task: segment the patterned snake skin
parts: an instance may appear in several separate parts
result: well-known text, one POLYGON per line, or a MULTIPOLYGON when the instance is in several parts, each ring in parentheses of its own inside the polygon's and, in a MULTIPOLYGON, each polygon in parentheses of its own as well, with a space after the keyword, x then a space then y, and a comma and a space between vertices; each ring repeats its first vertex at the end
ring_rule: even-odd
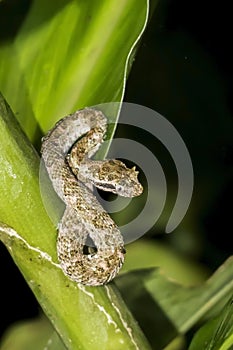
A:
POLYGON ((107 212, 103 209, 92 192, 93 185, 103 190, 112 192, 122 196, 131 197, 140 195, 143 189, 137 178, 138 172, 125 166, 125 164, 117 160, 94 161, 90 159, 96 152, 102 143, 107 127, 107 120, 101 111, 90 108, 86 108, 64 118, 57 123, 42 140, 41 152, 44 163, 55 190, 59 196, 67 205, 58 228, 57 249, 59 262, 65 274, 78 283, 95 286, 106 284, 116 276, 124 261, 125 248, 122 236, 118 228, 107 212))

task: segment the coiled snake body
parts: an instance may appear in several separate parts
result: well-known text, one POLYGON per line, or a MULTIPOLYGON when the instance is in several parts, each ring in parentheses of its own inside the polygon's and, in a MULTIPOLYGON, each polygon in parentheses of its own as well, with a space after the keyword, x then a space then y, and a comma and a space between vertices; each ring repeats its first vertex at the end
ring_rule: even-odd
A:
POLYGON ((57 250, 59 260, 64 273, 76 282, 88 285, 101 285, 107 283, 114 278, 123 264, 125 251, 123 239, 117 226, 106 211, 102 207, 92 192, 92 185, 106 191, 110 191, 123 196, 132 197, 141 194, 142 187, 137 178, 138 172, 125 166, 125 164, 117 160, 94 161, 89 159, 96 153, 102 142, 107 128, 107 120, 103 113, 94 109, 86 108, 62 119, 54 126, 42 140, 42 146, 41 151, 44 162, 55 191, 66 204, 66 208, 58 227, 57 250))

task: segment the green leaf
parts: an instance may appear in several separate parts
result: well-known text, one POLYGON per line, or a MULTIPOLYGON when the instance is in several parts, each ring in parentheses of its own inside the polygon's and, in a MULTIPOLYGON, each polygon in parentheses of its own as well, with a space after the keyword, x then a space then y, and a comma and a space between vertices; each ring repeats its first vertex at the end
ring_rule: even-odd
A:
POLYGON ((159 345, 163 348, 173 339, 179 334, 183 334, 221 302, 227 299, 232 292, 233 284, 233 258, 230 257, 206 282, 194 287, 185 287, 168 278, 158 269, 153 268, 149 269, 131 271, 121 275, 116 279, 116 283, 131 311, 138 321, 145 334, 155 349, 160 348, 159 345), (149 324, 153 324, 155 328, 151 329, 149 324))
MULTIPOLYGON (((122 101, 127 75, 131 66, 136 46, 145 28, 148 18, 149 2, 145 0, 134 1, 130 0, 118 2, 111 0, 72 1, 60 0, 53 2, 42 0, 34 0, 16 36, 9 41, 0 44, 0 88, 10 104, 24 130, 31 140, 38 141, 42 134, 63 116, 85 106, 91 106, 105 102, 122 101)), ((48 217, 42 204, 38 182, 39 166, 39 158, 16 122, 8 106, 1 97, 0 104, 0 170, 1 174, 0 193, 0 219, 3 223, 0 227, 0 238, 5 244, 64 343, 68 349, 150 349, 148 343, 127 308, 113 284, 104 287, 94 288, 77 285, 66 278, 57 264, 56 251, 56 231, 48 217)), ((153 1, 154 8, 157 1, 153 1)))
POLYGON ((1 350, 39 350, 43 349, 52 350, 65 350, 65 347, 49 322, 44 316, 37 319, 24 322, 19 322, 10 327, 4 335, 0 343, 1 350))
POLYGON ((188 350, 228 350, 233 348, 233 298, 232 296, 218 316, 212 320, 206 323, 195 335, 188 350))
POLYGON ((106 349, 110 350, 117 349, 150 349, 148 343, 120 296, 113 283, 103 287, 85 287, 72 282, 65 276, 57 263, 56 252, 56 230, 49 219, 41 201, 38 178, 39 168, 39 158, 23 133, 5 101, 0 97, 0 164, 1 177, 0 188, 1 197, 0 206, 0 220, 8 224, 0 224, 0 238, 6 246, 33 291, 39 302, 68 349, 106 349))
POLYGON ((160 266, 164 274, 171 279, 172 279, 183 285, 187 286, 200 284, 206 280, 210 273, 207 268, 193 261, 193 259, 185 257, 174 249, 173 247, 153 239, 147 239, 145 236, 143 239, 135 241, 126 247, 127 251, 127 258, 121 272, 126 272, 134 270, 143 269, 160 266), (139 255, 141 259, 138 259, 139 255))
MULTIPOLYGON (((44 132, 51 128, 58 119, 78 109, 106 102, 122 101, 127 75, 131 66, 135 52, 135 48, 145 28, 148 18, 149 5, 148 0, 124 0, 120 1, 110 0, 69 1, 65 0, 52 1, 42 0, 34 0, 26 17, 17 35, 11 42, 3 43, 0 48, 0 89, 29 137, 34 141, 38 135, 38 127, 44 132)), ((157 0, 153 0, 152 4, 154 9, 157 0)))

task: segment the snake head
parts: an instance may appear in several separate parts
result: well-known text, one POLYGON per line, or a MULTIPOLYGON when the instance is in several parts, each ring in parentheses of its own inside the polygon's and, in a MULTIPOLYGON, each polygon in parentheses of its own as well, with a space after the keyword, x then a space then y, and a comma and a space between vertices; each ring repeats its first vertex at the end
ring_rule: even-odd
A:
POLYGON ((132 197, 139 196, 143 192, 143 188, 138 179, 138 171, 136 171, 136 167, 131 168, 127 168, 125 164, 118 160, 104 160, 98 170, 97 176, 99 178, 95 180, 94 185, 98 188, 102 190, 111 192, 119 195, 125 197, 132 197))

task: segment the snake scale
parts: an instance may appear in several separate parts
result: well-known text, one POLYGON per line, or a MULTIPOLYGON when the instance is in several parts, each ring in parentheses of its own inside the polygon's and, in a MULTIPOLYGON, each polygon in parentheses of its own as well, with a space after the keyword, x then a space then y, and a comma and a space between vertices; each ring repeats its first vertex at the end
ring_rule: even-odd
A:
POLYGON ((143 189, 137 178, 138 174, 135 168, 129 169, 125 164, 118 160, 111 160, 95 161, 90 159, 97 151, 104 139, 107 128, 107 120, 102 112, 91 108, 85 108, 63 118, 43 137, 41 151, 44 163, 55 190, 61 199, 65 202, 66 208, 58 226, 57 249, 58 258, 63 272, 76 282, 87 285, 96 286, 106 284, 116 276, 124 261, 125 248, 122 236, 117 226, 92 193, 93 185, 102 190, 112 192, 122 196, 131 197, 140 195, 143 189))

